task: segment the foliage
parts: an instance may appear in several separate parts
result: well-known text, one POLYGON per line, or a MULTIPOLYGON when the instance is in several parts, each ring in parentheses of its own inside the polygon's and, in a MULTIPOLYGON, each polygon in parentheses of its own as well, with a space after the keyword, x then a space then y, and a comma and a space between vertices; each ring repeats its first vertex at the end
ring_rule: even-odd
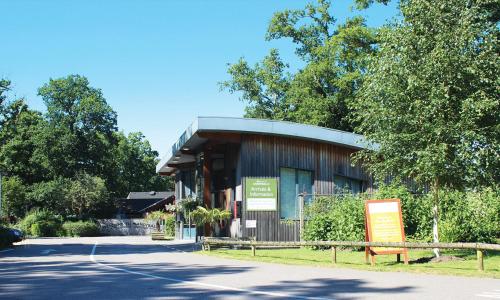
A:
POLYGON ((478 242, 495 243, 496 238, 500 237, 500 193, 490 188, 488 188, 481 191, 464 193, 456 191, 448 191, 442 194, 441 203, 441 211, 440 236, 444 242, 478 242))
POLYGON ((392 26, 384 28, 379 35, 380 42, 379 51, 370 64, 362 92, 356 103, 356 121, 361 124, 358 129, 372 142, 379 144, 376 151, 364 151, 358 155, 375 175, 382 179, 389 175, 413 179, 422 184, 427 183, 434 185, 434 189, 444 186, 460 188, 464 186, 493 185, 499 182, 500 158, 500 115, 498 109, 500 105, 498 68, 500 68, 498 15, 490 1, 442 0, 438 3, 425 0, 401 1, 402 20, 392 26))
POLYGON ((169 214, 163 211, 159 210, 157 211, 153 211, 148 213, 145 219, 151 221, 157 221, 165 219, 169 214))
POLYGON ((102 94, 101 90, 91 87, 85 77, 77 75, 71 75, 66 77, 57 79, 50 79, 48 83, 42 86, 38 91, 47 107, 46 119, 48 123, 44 133, 44 139, 50 142, 39 146, 46 156, 52 173, 56 175, 67 177, 73 177, 77 174, 83 172, 105 178, 109 178, 108 167, 111 160, 112 148, 115 143, 114 134, 116 130, 116 114, 108 104, 102 94))
POLYGON ((37 236, 52 236, 61 235, 62 231, 62 218, 45 209, 40 210, 36 209, 27 214, 20 222, 18 226, 24 233, 26 235, 37 236))
MULTIPOLYGON (((431 210, 434 201, 431 194, 411 194, 403 185, 392 185, 381 185, 377 193, 373 195, 362 194, 354 196, 346 195, 316 198, 305 210, 306 223, 303 237, 307 240, 343 240, 360 241, 364 240, 364 200, 371 198, 376 199, 397 198, 401 199, 403 221, 406 235, 408 240, 425 241, 432 241, 432 226, 433 218, 431 210)), ((496 238, 500 236, 500 195, 498 190, 487 188, 482 190, 463 192, 452 190, 443 190, 441 194, 440 219, 440 232, 444 242, 495 242, 496 238)))
POLYGON ((165 235, 169 237, 175 236, 175 216, 171 213, 158 210, 159 211, 155 211, 148 213, 145 219, 147 220, 156 222, 157 226, 157 230, 159 231, 160 227, 160 222, 163 222, 165 235))
POLYGON ((76 237, 86 237, 97 236, 100 234, 99 227, 95 222, 89 221, 79 221, 73 222, 67 221, 62 225, 66 235, 76 237))
POLYGON ((116 176, 114 192, 117 195, 125 195, 131 191, 150 191, 173 190, 173 184, 171 177, 161 177, 156 174, 156 165, 159 161, 157 151, 152 150, 151 146, 142 133, 138 132, 129 133, 126 137, 121 131, 114 136, 118 141, 116 148, 114 149, 113 162, 115 165, 115 171, 116 176))
POLYGON ((79 218, 87 218, 93 216, 102 216, 106 211, 106 206, 111 203, 109 194, 103 179, 83 173, 76 176, 71 182, 68 189, 66 197, 67 200, 71 206, 71 213, 79 218))
POLYGON ((181 210, 185 213, 189 213, 195 210, 199 206, 199 202, 196 200, 189 197, 185 199, 184 198, 181 202, 180 200, 181 210))
POLYGON ((27 201, 29 205, 29 209, 37 209, 37 208, 50 211, 60 215, 72 215, 71 206, 66 197, 69 188, 70 180, 59 177, 49 181, 45 181, 33 184, 27 194, 27 201))
POLYGON ((165 234, 165 236, 170 237, 174 237, 175 235, 175 219, 174 215, 170 214, 164 218, 165 234))
POLYGON ((364 240, 364 203, 362 198, 356 196, 347 195, 338 197, 319 197, 312 202, 305 210, 305 219, 307 220, 303 236, 304 240, 336 240, 359 241, 364 240))
POLYGON ((362 84, 368 56, 375 51, 375 32, 367 27, 362 17, 355 17, 335 27, 336 20, 329 12, 330 5, 328 1, 318 0, 317 5, 309 4, 302 10, 286 10, 275 13, 269 25, 266 36, 266 40, 291 39, 296 46, 296 53, 305 66, 294 73, 289 73, 289 66, 281 60, 278 50, 274 49, 261 62, 252 67, 242 58, 237 63, 229 65, 228 70, 231 79, 220 84, 221 89, 225 89, 232 93, 241 92, 241 100, 248 102, 245 114, 249 117, 293 121, 352 131, 353 124, 349 117, 351 112, 350 105, 362 84))
POLYGON ((7 177, 3 176, 2 179, 2 211, 3 215, 8 216, 23 216, 27 210, 29 204, 27 200, 27 192, 26 187, 18 176, 7 177))
POLYGON ((101 91, 91 86, 85 76, 71 75, 66 77, 51 80, 37 91, 46 105, 46 113, 31 110, 24 99, 9 99, 7 93, 10 88, 10 80, 0 80, 0 168, 4 175, 4 188, 2 192, 6 203, 6 211, 10 217, 22 218, 27 211, 36 208, 47 209, 65 217, 75 217, 79 218, 100 217, 111 214, 113 207, 113 198, 122 197, 132 190, 163 190, 173 188, 172 179, 158 176, 155 172, 155 166, 158 161, 158 153, 152 149, 149 143, 141 133, 132 133, 127 136, 116 130, 116 114, 107 103, 101 91))
POLYGON ((218 224, 225 220, 231 219, 231 212, 227 210, 221 210, 216 208, 210 209, 205 208, 199 205, 196 209, 191 212, 191 216, 194 222, 198 225, 207 223, 211 225, 218 224))

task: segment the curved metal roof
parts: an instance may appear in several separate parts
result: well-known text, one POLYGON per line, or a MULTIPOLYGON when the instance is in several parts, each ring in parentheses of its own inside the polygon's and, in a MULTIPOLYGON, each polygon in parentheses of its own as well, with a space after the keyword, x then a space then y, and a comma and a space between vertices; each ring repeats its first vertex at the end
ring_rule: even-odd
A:
POLYGON ((170 172, 174 169, 167 164, 187 162, 191 158, 182 158, 180 150, 185 147, 194 148, 207 140, 197 136, 196 133, 201 132, 222 132, 243 133, 282 136, 334 144, 354 149, 367 149, 369 145, 362 135, 355 134, 349 132, 316 126, 283 121, 257 119, 243 118, 219 117, 198 117, 194 121, 185 131, 174 145, 172 145, 170 153, 162 159, 155 169, 158 173, 170 172))

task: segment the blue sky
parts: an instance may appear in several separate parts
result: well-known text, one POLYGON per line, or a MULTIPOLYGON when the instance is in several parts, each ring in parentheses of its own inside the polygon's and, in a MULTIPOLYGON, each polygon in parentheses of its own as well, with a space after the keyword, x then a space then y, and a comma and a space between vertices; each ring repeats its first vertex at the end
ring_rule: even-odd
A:
MULTIPOLYGON (((12 80, 13 86, 10 96, 25 97, 32 108, 44 111, 44 105, 36 90, 50 79, 73 74, 85 75, 93 86, 101 89, 108 102, 118 114, 118 127, 125 132, 142 131, 162 157, 196 116, 242 116, 245 104, 238 100, 240 95, 219 91, 218 82, 228 79, 226 71, 228 63, 236 62, 242 56, 252 63, 258 62, 272 48, 278 48, 284 59, 293 66, 299 66, 290 41, 276 41, 266 42, 264 38, 268 23, 274 12, 289 8, 302 8, 308 1, 267 1, 263 0, 243 1, 110 1, 44 1, 0 0, 0 27, 2 31, 2 41, 0 45, 0 76, 12 80)), ((355 15, 364 15, 369 26, 379 26, 398 14, 394 3, 389 6, 376 5, 362 12, 351 10, 352 1, 333 1, 331 11, 340 22, 355 15)))

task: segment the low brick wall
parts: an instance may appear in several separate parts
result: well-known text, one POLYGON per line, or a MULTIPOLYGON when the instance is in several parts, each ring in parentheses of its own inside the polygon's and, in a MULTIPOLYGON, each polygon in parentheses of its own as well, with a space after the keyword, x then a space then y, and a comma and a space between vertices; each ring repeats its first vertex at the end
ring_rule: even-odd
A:
POLYGON ((100 226, 100 231, 102 235, 120 236, 133 235, 149 235, 152 231, 156 231, 156 223, 152 221, 147 221, 143 219, 101 219, 97 220, 100 226))

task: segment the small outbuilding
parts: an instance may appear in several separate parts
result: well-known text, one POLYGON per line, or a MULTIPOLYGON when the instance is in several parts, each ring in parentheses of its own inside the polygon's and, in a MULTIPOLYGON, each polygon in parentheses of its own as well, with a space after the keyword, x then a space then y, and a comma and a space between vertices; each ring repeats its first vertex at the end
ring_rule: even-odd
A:
POLYGON ((118 214, 126 218, 140 218, 144 217, 147 213, 158 210, 165 210, 165 205, 172 204, 175 202, 174 192, 170 191, 151 191, 149 192, 130 192, 127 197, 128 198, 118 199, 118 214))
MULTIPOLYGON (((360 165, 352 165, 351 154, 368 146, 363 136, 352 133, 315 126, 282 121, 236 118, 214 117, 198 117, 185 131, 170 149, 169 153, 157 166, 157 173, 166 176, 175 176, 175 198, 181 200, 189 197, 196 199, 206 207, 230 210, 232 214, 232 219, 217 230, 216 235, 221 236, 244 238, 254 238, 258 240, 287 241, 299 240, 300 216, 303 202, 313 201, 313 196, 321 194, 329 195, 347 191, 354 193, 365 191, 372 188, 372 180, 360 165)), ((205 235, 212 234, 209 227, 205 227, 205 235)))

